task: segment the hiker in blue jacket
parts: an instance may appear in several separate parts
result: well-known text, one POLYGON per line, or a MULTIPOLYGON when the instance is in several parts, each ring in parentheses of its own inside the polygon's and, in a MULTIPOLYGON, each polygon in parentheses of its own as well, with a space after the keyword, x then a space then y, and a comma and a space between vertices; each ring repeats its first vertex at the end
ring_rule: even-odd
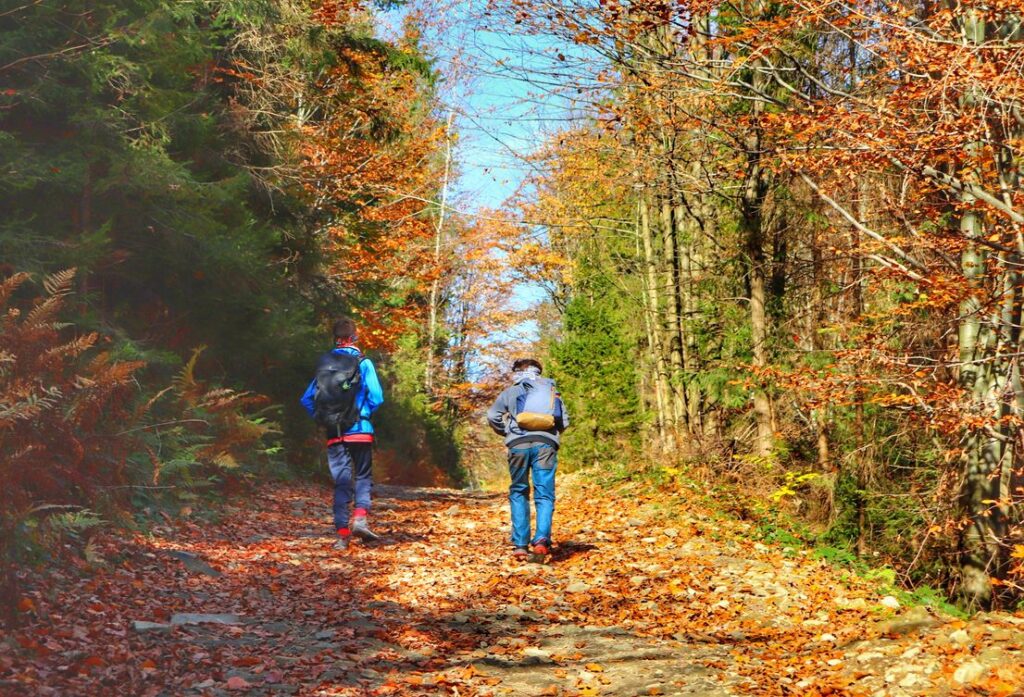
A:
POLYGON ((520 358, 513 363, 513 384, 501 393, 487 412, 488 423, 495 432, 505 437, 510 475, 509 500, 511 512, 513 556, 521 559, 532 555, 533 561, 540 561, 550 553, 552 523, 555 500, 555 476, 560 435, 569 425, 569 418, 553 380, 541 377, 543 369, 540 362, 531 358, 520 358), (531 539, 531 518, 529 500, 531 477, 536 511, 536 531, 531 539))
POLYGON ((316 375, 301 398, 301 403, 326 431, 328 464, 334 482, 333 515, 338 538, 334 546, 338 550, 347 549, 352 534, 368 541, 379 537, 368 528, 367 519, 371 505, 372 479, 372 451, 375 433, 370 418, 384 401, 382 389, 372 360, 364 357, 356 345, 357 335, 355 321, 346 317, 335 321, 333 328, 335 348, 321 356, 318 362, 316 375), (349 524, 349 507, 355 492, 351 528, 349 524))

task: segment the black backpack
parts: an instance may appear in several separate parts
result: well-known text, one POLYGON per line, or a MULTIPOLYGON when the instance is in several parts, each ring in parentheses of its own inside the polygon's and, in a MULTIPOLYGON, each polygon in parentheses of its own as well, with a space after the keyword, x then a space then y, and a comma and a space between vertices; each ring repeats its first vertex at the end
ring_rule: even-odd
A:
POLYGON ((317 388, 314 400, 314 418, 318 424, 326 428, 329 436, 340 437, 360 420, 360 407, 356 402, 362 386, 360 365, 364 357, 358 354, 329 352, 322 355, 318 361, 315 374, 317 388))

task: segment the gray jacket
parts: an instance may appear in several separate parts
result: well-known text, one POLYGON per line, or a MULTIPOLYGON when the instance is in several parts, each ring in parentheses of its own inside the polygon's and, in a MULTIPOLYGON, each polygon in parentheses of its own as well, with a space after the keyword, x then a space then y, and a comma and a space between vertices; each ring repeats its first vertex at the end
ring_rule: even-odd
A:
POLYGON ((527 389, 522 383, 540 376, 536 368, 530 367, 523 371, 515 372, 513 385, 503 391, 488 410, 487 419, 490 426, 496 433, 505 437, 505 443, 508 448, 529 443, 545 443, 558 448, 560 444, 560 433, 569 427, 569 416, 563 401, 561 428, 548 431, 525 431, 520 429, 514 418, 517 400, 527 389))

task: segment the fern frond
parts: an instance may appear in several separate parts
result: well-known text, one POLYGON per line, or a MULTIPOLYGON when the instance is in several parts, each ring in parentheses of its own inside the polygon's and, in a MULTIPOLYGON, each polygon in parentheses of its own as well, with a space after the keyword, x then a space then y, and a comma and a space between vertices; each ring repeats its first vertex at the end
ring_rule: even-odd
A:
POLYGON ((246 393, 240 393, 228 388, 219 388, 207 392, 203 394, 197 406, 201 408, 216 412, 229 407, 235 406, 246 393))
POLYGON ((57 357, 76 358, 93 346, 96 342, 99 335, 94 332, 77 338, 62 345, 53 347, 47 350, 43 355, 43 360, 47 362, 57 357))
POLYGON ((16 364, 17 360, 16 356, 4 350, 0 349, 0 377, 3 377, 9 374, 11 367, 16 364))
POLYGON ((149 459, 153 467, 152 480, 152 486, 158 486, 162 467, 162 463, 154 450, 149 445, 145 445, 144 447, 149 457, 149 459))
POLYGON ((0 402, 0 428, 11 426, 15 421, 23 421, 36 420, 46 411, 56 407, 63 395, 60 389, 56 387, 42 390, 42 394, 30 394, 19 401, 7 403, 0 402))
POLYGON ((47 297, 33 307, 23 321, 22 326, 26 329, 30 330, 35 329, 46 329, 55 330, 57 326, 49 322, 62 309, 64 296, 55 295, 47 297))
POLYGON ((92 378, 96 381, 108 387, 125 385, 133 377, 134 373, 146 365, 143 361, 112 361, 109 353, 104 352, 95 356, 89 364, 89 371, 92 378))
POLYGON ((19 272, 12 275, 0 282, 0 308, 4 308, 12 295, 20 286, 31 278, 31 274, 24 272, 19 272))
POLYGON ((213 459, 214 464, 222 468, 229 469, 237 469, 240 465, 234 456, 227 452, 220 452, 213 459))
POLYGON ((168 387, 161 390, 144 403, 138 406, 134 411, 132 421, 137 422, 141 421, 142 417, 148 414, 157 401, 173 389, 172 387, 168 387))
POLYGON ((182 369, 172 380, 172 385, 178 397, 190 404, 195 404, 200 394, 201 388, 195 376, 195 369, 199 356, 206 348, 206 346, 199 346, 193 350, 191 357, 182 369))
POLYGON ((86 509, 71 511, 50 515, 45 522, 49 528, 59 533, 74 535, 80 532, 102 524, 103 520, 93 511, 86 509))
POLYGON ((49 296, 62 296, 71 292, 71 285, 77 272, 75 266, 67 269, 53 273, 44 278, 43 282, 43 286, 49 296))

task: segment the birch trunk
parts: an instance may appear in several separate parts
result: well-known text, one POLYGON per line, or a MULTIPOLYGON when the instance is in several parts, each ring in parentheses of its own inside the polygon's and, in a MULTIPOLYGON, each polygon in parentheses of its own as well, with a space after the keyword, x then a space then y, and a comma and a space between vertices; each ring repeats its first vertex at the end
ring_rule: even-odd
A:
MULTIPOLYGON (((443 238, 452 155, 451 130, 455 111, 450 111, 446 123, 446 136, 444 170, 440 202, 440 208, 435 226, 435 235, 433 257, 435 271, 439 270, 443 238)), ((433 378, 436 349, 440 279, 439 274, 431 283, 429 302, 429 312, 427 338, 427 351, 425 369, 424 388, 427 395, 432 395, 434 384, 433 378)))
POLYGON ((659 272, 655 254, 653 233, 651 228, 648 203, 645 197, 639 201, 639 226, 644 255, 645 277, 645 295, 651 350, 655 364, 654 389, 657 408, 658 428, 662 448, 666 443, 667 428, 669 421, 669 402, 668 369, 665 354, 661 315, 661 302, 658 288, 659 272))

